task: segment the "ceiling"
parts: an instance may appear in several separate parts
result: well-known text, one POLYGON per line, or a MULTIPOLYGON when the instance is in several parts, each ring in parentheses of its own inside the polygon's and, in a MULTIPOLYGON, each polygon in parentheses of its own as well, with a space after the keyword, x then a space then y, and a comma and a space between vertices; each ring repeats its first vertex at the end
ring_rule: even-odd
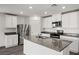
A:
POLYGON ((41 16, 52 15, 54 14, 63 12, 68 11, 75 9, 79 9, 79 4, 57 4, 57 6, 51 6, 51 4, 0 4, 0 12, 9 13, 11 13, 21 15, 30 16, 37 15, 41 16), (29 9, 29 6, 32 6, 32 9, 29 9), (64 9, 62 9, 63 6, 67 7, 64 9), (47 14, 44 14, 44 12, 47 12, 47 14))

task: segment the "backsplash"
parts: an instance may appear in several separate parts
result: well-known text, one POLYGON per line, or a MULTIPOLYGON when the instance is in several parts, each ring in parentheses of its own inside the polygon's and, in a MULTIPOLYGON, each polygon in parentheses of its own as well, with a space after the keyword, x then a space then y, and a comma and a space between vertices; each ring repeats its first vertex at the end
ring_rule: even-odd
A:
POLYGON ((79 28, 63 28, 65 34, 66 33, 79 33, 79 28))
POLYGON ((62 30, 62 28, 61 27, 58 27, 54 28, 45 28, 41 31, 46 31, 53 32, 57 32, 57 30, 62 30))

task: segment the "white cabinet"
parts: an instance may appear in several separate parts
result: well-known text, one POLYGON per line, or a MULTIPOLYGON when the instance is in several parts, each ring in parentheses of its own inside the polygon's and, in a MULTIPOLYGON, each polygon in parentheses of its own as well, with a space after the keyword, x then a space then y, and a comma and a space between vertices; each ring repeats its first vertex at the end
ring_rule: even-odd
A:
POLYGON ((17 26, 17 16, 5 15, 6 19, 5 17, 6 21, 5 20, 6 25, 5 23, 6 28, 16 28, 17 26))
POLYGON ((18 44, 18 35, 6 35, 5 38, 5 46, 6 48, 14 46, 17 46, 18 44))
POLYGON ((11 16, 10 15, 6 15, 5 17, 5 21, 6 25, 5 23, 6 28, 10 28, 11 26, 11 22, 12 24, 11 20, 11 16))
POLYGON ((62 24, 63 28, 78 28, 78 19, 79 15, 78 14, 79 12, 70 12, 72 13, 63 14, 62 17, 62 24))
POLYGON ((70 13, 69 17, 70 15, 70 23, 69 21, 70 25, 70 28, 78 28, 78 16, 79 18, 78 12, 72 12, 74 13, 70 13))
POLYGON ((69 14, 66 14, 62 15, 62 27, 65 28, 69 28, 70 20, 70 18, 69 14))
POLYGON ((70 48, 70 52, 71 51, 75 53, 78 53, 79 51, 79 38, 66 36, 61 35, 60 38, 64 40, 72 41, 70 48))
POLYGON ((15 28, 17 27, 17 16, 12 16, 12 27, 15 28))
POLYGON ((52 17, 45 17, 47 18, 43 18, 42 23, 42 27, 45 28, 52 28, 52 17))
POLYGON ((52 28, 52 22, 61 21, 61 14, 54 14, 50 17, 47 17, 42 19, 42 28, 52 28))
POLYGON ((53 22, 60 21, 61 21, 61 14, 53 14, 52 16, 52 20, 53 22))

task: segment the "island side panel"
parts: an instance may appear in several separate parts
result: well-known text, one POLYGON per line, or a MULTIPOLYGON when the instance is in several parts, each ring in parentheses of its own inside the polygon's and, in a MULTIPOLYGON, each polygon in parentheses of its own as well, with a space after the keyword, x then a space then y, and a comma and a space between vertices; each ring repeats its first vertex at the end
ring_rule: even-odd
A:
POLYGON ((63 52, 59 52, 49 48, 43 46, 30 41, 26 39, 24 39, 24 52, 23 50, 24 54, 29 55, 63 55, 63 52))

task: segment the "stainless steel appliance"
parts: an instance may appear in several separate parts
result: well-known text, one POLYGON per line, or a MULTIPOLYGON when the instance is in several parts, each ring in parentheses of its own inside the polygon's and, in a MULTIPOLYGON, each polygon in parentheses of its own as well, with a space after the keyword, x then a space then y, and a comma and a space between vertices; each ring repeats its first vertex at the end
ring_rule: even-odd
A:
POLYGON ((19 45, 23 44, 23 40, 26 35, 27 30, 28 26, 28 24, 19 24, 18 23, 17 28, 18 40, 18 45, 19 45))
POLYGON ((57 30, 57 34, 58 34, 62 35, 64 31, 62 30, 57 30))

